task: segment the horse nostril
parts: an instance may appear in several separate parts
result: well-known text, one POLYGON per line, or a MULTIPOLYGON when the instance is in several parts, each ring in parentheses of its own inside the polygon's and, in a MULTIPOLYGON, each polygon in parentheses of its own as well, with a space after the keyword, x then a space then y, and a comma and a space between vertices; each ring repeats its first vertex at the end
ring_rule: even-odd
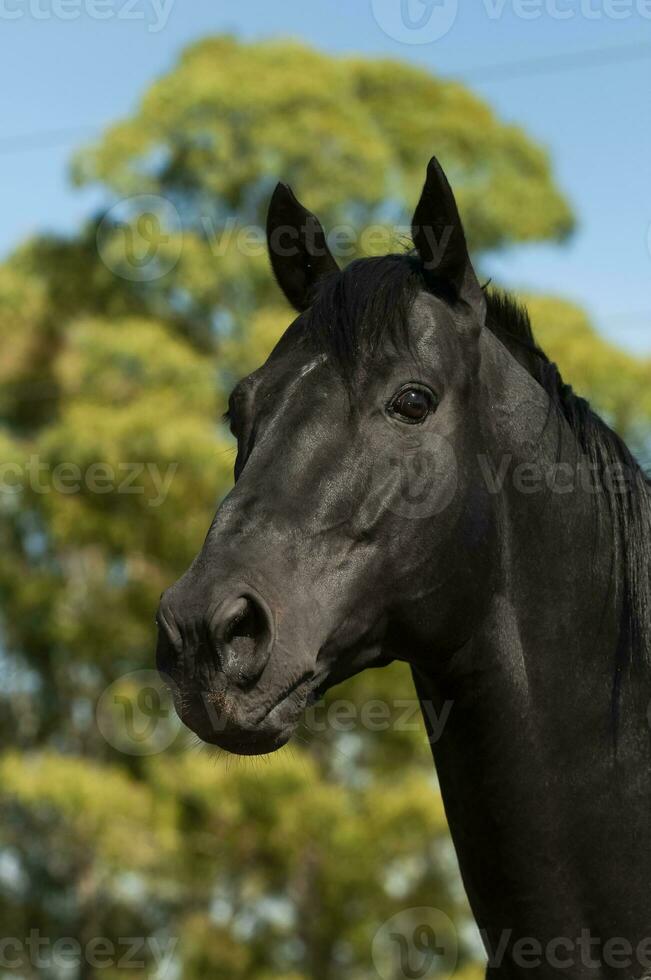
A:
POLYGON ((172 649, 177 654, 181 654, 183 649, 183 642, 182 637, 174 616, 169 606, 163 602, 161 602, 155 618, 159 633, 163 635, 172 649))
POLYGON ((229 678, 236 682, 251 683, 259 677, 268 659, 272 640, 272 631, 270 614, 262 603, 251 597, 240 596, 225 602, 220 608, 217 620, 213 622, 213 633, 220 655, 222 669, 229 678))
POLYGON ((238 653, 246 655, 254 652, 256 638, 263 627, 260 622, 260 617, 257 610, 247 598, 241 597, 232 602, 222 613, 223 618, 217 629, 216 635, 218 640, 230 646, 238 653))
POLYGON ((156 615, 156 622, 158 629, 158 635, 156 647, 156 662, 158 670, 166 681, 177 676, 182 664, 184 648, 183 638, 169 604, 162 600, 156 615))

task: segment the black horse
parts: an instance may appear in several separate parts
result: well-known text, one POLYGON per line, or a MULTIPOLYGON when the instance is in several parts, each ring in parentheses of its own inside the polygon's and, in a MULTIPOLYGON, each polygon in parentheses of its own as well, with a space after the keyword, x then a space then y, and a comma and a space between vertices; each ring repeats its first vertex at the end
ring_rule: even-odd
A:
POLYGON ((306 706, 332 685, 364 669, 398 659, 410 663, 426 724, 446 701, 454 705, 432 749, 465 885, 489 954, 488 975, 503 977, 639 978, 651 973, 651 748, 647 713, 651 691, 648 660, 650 508, 647 478, 621 440, 571 390, 534 342, 526 313, 505 296, 479 287, 452 192, 437 161, 432 159, 413 223, 414 252, 355 261, 341 272, 328 249, 322 227, 283 184, 274 191, 267 220, 270 257, 278 283, 299 313, 263 367, 236 385, 227 416, 238 443, 234 488, 220 507, 200 553, 184 576, 164 595, 159 612, 158 668, 173 679, 181 719, 203 739, 237 753, 267 753, 288 741, 306 706))

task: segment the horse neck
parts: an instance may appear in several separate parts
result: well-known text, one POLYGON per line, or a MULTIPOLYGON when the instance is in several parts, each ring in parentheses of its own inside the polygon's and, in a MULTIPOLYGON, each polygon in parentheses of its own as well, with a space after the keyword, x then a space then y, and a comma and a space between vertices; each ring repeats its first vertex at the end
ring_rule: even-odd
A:
MULTIPOLYGON (((433 746, 442 792, 466 887, 478 923, 493 949, 505 936, 576 940, 584 928, 603 940, 619 935, 637 941, 649 927, 651 904, 645 883, 651 879, 651 845, 647 816, 651 798, 648 775, 648 728, 643 712, 649 696, 637 697, 635 681, 621 687, 622 726, 616 748, 612 714, 616 640, 620 622, 617 592, 612 586, 612 538, 606 526, 595 536, 595 501, 580 488, 564 494, 522 495, 509 482, 499 496, 500 555, 495 587, 486 616, 474 635, 435 678, 421 668, 413 672, 426 721, 447 702, 446 721, 433 746)), ((551 459, 575 458, 576 448, 567 437, 561 450, 546 447, 551 459)), ((520 976, 512 964, 495 975, 520 976)))

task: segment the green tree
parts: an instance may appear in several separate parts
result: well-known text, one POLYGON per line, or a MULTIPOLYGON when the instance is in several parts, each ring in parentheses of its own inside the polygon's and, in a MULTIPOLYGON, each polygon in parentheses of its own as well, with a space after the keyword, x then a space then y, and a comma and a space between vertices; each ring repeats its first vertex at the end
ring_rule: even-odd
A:
MULTIPOLYGON (((409 676, 401 666, 366 673, 329 696, 318 724, 307 724, 292 747, 263 765, 227 762, 193 750, 173 731, 162 755, 129 754, 96 723, 101 692, 132 670, 152 667, 153 615, 160 591, 181 573, 198 550, 217 503, 230 484, 234 451, 220 420, 229 383, 261 362, 291 317, 273 283, 259 233, 270 191, 278 177, 291 182, 329 229, 348 221, 375 234, 345 242, 345 256, 399 247, 417 193, 428 154, 436 150, 455 184, 475 254, 529 240, 560 239, 573 228, 569 206, 555 187, 546 153, 464 88, 397 62, 328 57, 293 42, 242 43, 220 36, 189 47, 169 74, 152 84, 132 117, 113 126, 74 161, 74 180, 103 186, 106 207, 72 238, 40 237, 25 243, 0 269, 0 453, 3 464, 0 500, 0 645, 3 754, 0 758, 0 911, 7 935, 25 937, 33 927, 52 939, 71 935, 84 945, 102 935, 115 945, 128 934, 157 940, 142 953, 148 969, 155 966, 157 951, 168 948, 185 978, 360 980, 375 975, 369 950, 376 929, 399 908, 436 905, 461 925, 467 921, 422 725, 395 702, 414 704, 409 676), (329 724, 327 712, 341 696, 349 699, 358 720, 371 703, 393 706, 385 731, 329 724), (154 249, 149 263, 135 262, 128 235, 154 249), (143 193, 156 200, 142 214, 143 193)), ((645 394, 649 367, 598 339, 580 311, 557 300, 533 298, 534 325, 577 389, 584 389, 624 431, 644 431, 651 409, 645 394)), ((475 951, 461 933, 459 979, 476 980, 475 951)), ((35 967, 26 955, 12 975, 58 977, 56 963, 35 967)), ((97 970, 84 959, 79 976, 141 976, 142 970, 97 970)))

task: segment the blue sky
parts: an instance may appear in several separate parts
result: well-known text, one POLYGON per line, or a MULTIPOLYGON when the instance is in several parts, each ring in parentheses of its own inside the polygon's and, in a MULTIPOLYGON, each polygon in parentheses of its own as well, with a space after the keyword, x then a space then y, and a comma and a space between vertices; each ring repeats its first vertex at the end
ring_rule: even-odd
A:
MULTIPOLYGON (((519 124, 550 150, 557 180, 573 202, 580 229, 567 245, 518 248, 493 260, 489 270, 510 285, 554 292, 580 301, 605 335, 634 350, 651 353, 651 24, 651 0, 283 0, 275 5, 265 0, 27 0, 0 0, 0 85, 5 93, 0 138, 0 176, 3 188, 0 251, 5 253, 36 229, 72 230, 97 202, 97 192, 70 188, 66 165, 74 148, 108 123, 131 110, 150 80, 170 67, 183 45, 205 34, 227 30, 246 38, 276 35, 297 37, 327 51, 388 55, 417 62, 438 73, 465 80, 507 120, 519 124), (485 69, 490 65, 508 66, 495 75, 485 69), (412 24, 400 17, 401 4, 412 24)), ((423 161, 436 147, 423 147, 423 161)))

